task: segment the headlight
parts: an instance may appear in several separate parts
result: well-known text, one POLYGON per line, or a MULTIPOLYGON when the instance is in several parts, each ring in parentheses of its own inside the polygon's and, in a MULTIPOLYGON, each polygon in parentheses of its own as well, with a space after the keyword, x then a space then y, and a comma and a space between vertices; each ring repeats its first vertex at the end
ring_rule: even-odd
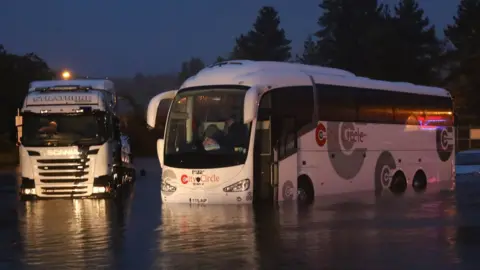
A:
POLYGON ((168 183, 164 181, 162 181, 162 183, 161 188, 162 192, 174 192, 176 191, 176 187, 171 185, 168 183))
POLYGON ((104 193, 106 192, 106 188, 104 187, 98 186, 94 186, 93 189, 93 193, 104 193))
POLYGON ((35 189, 36 188, 25 188, 23 191, 24 194, 27 195, 34 195, 36 194, 35 189))
POLYGON ((248 179, 244 179, 235 183, 224 188, 223 189, 224 192, 240 192, 248 190, 250 186, 250 180, 248 179))

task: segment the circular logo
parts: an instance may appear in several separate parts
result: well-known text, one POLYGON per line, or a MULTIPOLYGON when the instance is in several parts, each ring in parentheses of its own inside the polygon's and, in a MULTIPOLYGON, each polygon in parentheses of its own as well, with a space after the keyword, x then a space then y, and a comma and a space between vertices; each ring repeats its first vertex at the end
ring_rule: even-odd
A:
POLYGON ((188 176, 186 175, 182 175, 181 177, 181 181, 183 184, 187 184, 188 182, 188 176))
POLYGON ((321 147, 323 147, 325 144, 327 139, 326 128, 322 123, 320 123, 317 125, 316 132, 316 137, 315 137, 317 144, 321 147))
POLYGON ((441 145, 443 149, 443 150, 447 150, 449 142, 448 133, 446 129, 443 129, 441 133, 441 145))
POLYGON ((453 127, 447 127, 445 128, 437 128, 436 133, 436 146, 438 155, 441 161, 445 162, 449 160, 451 156, 454 151, 454 143, 452 142, 453 132, 454 132, 453 127))
POLYGON ((381 174, 381 182, 383 187, 385 188, 389 188, 391 180, 390 174, 391 176, 391 174, 389 166, 385 165, 386 166, 383 166, 381 174))

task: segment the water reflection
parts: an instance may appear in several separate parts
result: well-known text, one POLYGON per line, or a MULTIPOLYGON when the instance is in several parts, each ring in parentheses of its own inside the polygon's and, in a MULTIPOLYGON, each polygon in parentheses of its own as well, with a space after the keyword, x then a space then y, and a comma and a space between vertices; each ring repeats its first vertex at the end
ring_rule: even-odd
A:
POLYGON ((231 269, 232 267, 246 269, 255 269, 255 232, 251 224, 253 217, 253 208, 247 205, 235 206, 216 206, 162 205, 162 226, 159 227, 157 265, 163 269, 175 269, 179 267, 183 269, 208 267, 212 269, 231 269))
POLYGON ((480 216, 478 200, 480 193, 469 188, 468 197, 460 193, 403 197, 341 196, 319 198, 313 206, 305 207, 284 203, 277 207, 261 207, 222 205, 197 206, 181 205, 161 205, 159 174, 149 173, 148 177, 139 179, 130 197, 118 204, 103 200, 59 200, 28 202, 19 202, 14 199, 15 195, 4 194, 0 208, 0 268, 17 269, 21 262, 30 268, 46 269, 89 268, 126 269, 340 269, 478 269, 478 255, 480 251, 480 216))
POLYGON ((42 269, 61 266, 65 268, 72 267, 76 268, 105 267, 111 264, 115 259, 114 247, 121 246, 124 218, 125 201, 116 202, 105 200, 74 199, 76 200, 55 200, 24 202, 19 206, 19 220, 22 225, 20 230, 23 240, 23 255, 25 263, 30 267, 36 266, 42 269))

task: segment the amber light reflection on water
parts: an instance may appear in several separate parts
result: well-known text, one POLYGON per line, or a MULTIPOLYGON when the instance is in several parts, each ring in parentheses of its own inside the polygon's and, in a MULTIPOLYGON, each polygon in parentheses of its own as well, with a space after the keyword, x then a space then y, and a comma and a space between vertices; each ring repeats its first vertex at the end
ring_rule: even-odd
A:
POLYGON ((53 200, 26 202, 21 203, 19 211, 20 231, 22 236, 23 256, 25 265, 32 267, 36 266, 40 269, 56 267, 83 269, 94 267, 105 267, 109 265, 115 260, 113 251, 115 246, 122 247, 122 233, 124 225, 122 218, 128 211, 127 205, 123 204, 119 205, 107 200, 53 200))

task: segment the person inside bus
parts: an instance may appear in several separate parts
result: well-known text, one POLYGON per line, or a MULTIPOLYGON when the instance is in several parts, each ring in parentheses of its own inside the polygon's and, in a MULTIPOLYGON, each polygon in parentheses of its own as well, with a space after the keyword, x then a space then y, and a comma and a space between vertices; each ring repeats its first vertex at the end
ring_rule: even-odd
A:
POLYGON ((244 124, 237 121, 236 120, 236 115, 232 114, 225 122, 225 126, 224 131, 225 134, 224 141, 227 146, 235 148, 236 147, 245 147, 246 143, 247 131, 244 124))
POLYGON ((39 131, 41 133, 45 133, 49 135, 52 135, 57 133, 57 123, 54 121, 50 121, 48 125, 40 128, 39 131))
POLYGON ((202 144, 205 150, 207 151, 218 150, 221 148, 219 142, 222 141, 222 133, 220 129, 214 124, 210 124, 205 130, 204 134, 204 138, 202 144))

